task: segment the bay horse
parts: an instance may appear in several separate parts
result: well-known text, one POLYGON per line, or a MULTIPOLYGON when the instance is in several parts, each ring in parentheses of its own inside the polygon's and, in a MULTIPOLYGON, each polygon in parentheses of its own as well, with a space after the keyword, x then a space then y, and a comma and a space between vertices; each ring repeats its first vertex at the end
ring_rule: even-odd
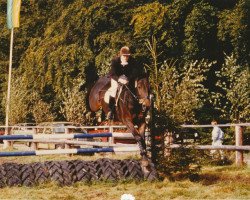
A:
MULTIPOLYGON (((115 120, 122 122, 133 135, 135 139, 139 146, 140 152, 142 159, 142 166, 147 167, 149 164, 146 148, 145 139, 145 133, 146 125, 145 118, 146 112, 150 106, 149 91, 149 83, 146 75, 138 79, 135 83, 131 83, 128 85, 120 85, 118 88, 116 100, 115 120), (134 128, 136 124, 138 128, 134 128)), ((102 108, 106 115, 109 110, 108 105, 104 100, 104 96, 106 92, 110 86, 110 77, 106 76, 103 76, 95 83, 90 92, 89 97, 89 101, 90 109, 95 112, 102 108)))

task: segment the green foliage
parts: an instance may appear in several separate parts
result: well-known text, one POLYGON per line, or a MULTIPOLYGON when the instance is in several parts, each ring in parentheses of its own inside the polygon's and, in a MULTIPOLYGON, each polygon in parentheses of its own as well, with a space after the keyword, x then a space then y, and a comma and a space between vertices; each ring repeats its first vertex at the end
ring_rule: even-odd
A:
MULTIPOLYGON (((13 125, 17 123, 21 123, 25 121, 29 112, 28 106, 29 106, 27 97, 28 95, 28 91, 24 88, 22 83, 21 82, 21 78, 17 78, 13 80, 11 86, 11 96, 9 104, 9 125, 13 125)), ((6 107, 6 95, 4 95, 4 97, 2 100, 2 104, 5 109, 6 107)), ((8 92, 4 93, 7 94, 7 93, 8 92)))
MULTIPOLYGON (((204 107, 204 101, 208 101, 208 95, 203 96, 206 90, 217 92, 218 88, 214 84, 204 85, 205 77, 209 81, 214 79, 213 69, 220 71, 223 61, 223 52, 229 54, 234 53, 236 59, 239 64, 247 63, 249 59, 249 0, 221 1, 185 0, 171 1, 116 0, 90 1, 73 0, 69 1, 63 0, 41 0, 37 1, 22 1, 20 27, 14 30, 13 66, 14 70, 14 77, 22 77, 23 90, 30 94, 35 91, 41 101, 51 106, 51 110, 56 120, 64 118, 63 114, 59 112, 65 91, 73 88, 74 80, 79 80, 82 91, 87 91, 98 76, 106 75, 109 70, 112 57, 116 55, 121 46, 126 45, 130 46, 135 58, 151 67, 147 69, 151 72, 157 69, 157 74, 150 75, 151 81, 156 98, 156 108, 163 111, 181 123, 188 118, 192 121, 199 121, 211 117, 201 112, 204 107), (187 80, 191 73, 196 73, 189 66, 195 67, 204 63, 204 59, 211 61, 217 61, 207 74, 204 70, 196 79, 191 78, 194 82, 187 80), (157 38, 157 58, 150 56, 144 42, 153 35, 157 38), (174 100, 187 109, 182 110, 168 99, 174 100), (184 102, 190 97, 190 104, 184 102), (164 90, 164 101, 163 99, 161 90, 164 90), (196 65, 191 64, 197 60, 196 65), (196 115, 199 111, 200 116, 196 115)), ((0 98, 2 99, 7 90, 7 78, 9 59, 9 44, 10 32, 6 27, 6 0, 0 0, 0 25, 1 29, 0 38, 0 98)), ((35 101, 27 94, 26 98, 28 112, 26 118, 33 119, 31 109, 35 101)), ((5 103, 1 107, 0 118, 2 122, 4 118, 5 103)))
POLYGON ((150 82, 152 87, 155 94, 155 107, 159 112, 163 112, 173 120, 179 123, 190 122, 195 122, 196 118, 195 111, 201 109, 205 101, 204 96, 208 92, 203 83, 206 78, 205 74, 210 68, 213 63, 209 63, 203 60, 199 61, 185 62, 187 63, 182 64, 182 69, 178 70, 179 66, 177 65, 178 61, 172 60, 164 61, 162 64, 158 63, 157 43, 154 37, 151 44, 148 40, 147 45, 152 57, 152 64, 146 66, 150 73, 150 82))
POLYGON ((199 62, 198 61, 188 62, 183 66, 183 71, 178 72, 175 65, 171 65, 172 63, 165 62, 161 67, 159 71, 162 77, 162 86, 161 90, 162 94, 161 96, 162 100, 161 102, 163 106, 162 107, 170 117, 180 123, 191 122, 195 122, 196 120, 195 111, 201 109, 205 101, 204 96, 208 92, 203 83, 206 78, 204 74, 208 71, 212 64, 203 60, 199 62))
POLYGON ((246 121, 250 120, 250 89, 249 85, 250 81, 250 76, 249 67, 247 64, 242 66, 242 65, 237 64, 237 61, 233 54, 230 56, 226 56, 225 62, 221 70, 222 71, 217 72, 217 76, 219 77, 219 81, 217 82, 217 86, 221 88, 223 91, 214 94, 214 104, 222 113, 222 117, 230 120, 236 122, 242 121, 246 121))
POLYGON ((75 81, 72 87, 73 88, 66 89, 64 93, 62 95, 63 100, 63 104, 61 108, 61 112, 62 112, 66 120, 71 122, 87 124, 92 120, 94 120, 90 118, 90 113, 86 108, 86 93, 82 91, 79 91, 79 83, 76 81, 75 81))
POLYGON ((134 13, 131 22, 134 28, 134 34, 136 37, 141 39, 150 37, 152 35, 156 35, 163 40, 164 36, 165 35, 161 35, 162 29, 164 25, 165 21, 165 12, 167 11, 165 6, 164 6, 158 2, 152 2, 154 3, 149 3, 139 7, 134 10, 134 13))
POLYGON ((161 93, 160 89, 161 77, 159 77, 159 73, 158 71, 159 65, 158 60, 157 43, 155 37, 152 37, 152 42, 148 40, 147 39, 146 45, 150 53, 151 57, 151 65, 147 65, 146 63, 146 67, 150 74, 150 84, 156 96, 155 99, 156 109, 159 110, 160 110, 161 101, 160 94, 161 93))
POLYGON ((195 4, 192 10, 188 15, 185 22, 184 28, 185 38, 183 41, 184 51, 187 58, 195 59, 202 58, 215 58, 210 54, 214 54, 214 52, 218 46, 216 45, 217 41, 216 36, 216 15, 217 13, 215 8, 207 3, 202 2, 195 4))
POLYGON ((174 175, 175 173, 179 173, 183 176, 186 176, 191 178, 195 176, 194 175, 199 173, 201 168, 200 162, 201 162, 199 155, 199 151, 192 148, 189 148, 181 147, 177 149, 170 150, 166 148, 159 157, 158 170, 164 174, 167 175, 174 175), (165 155, 167 152, 168 156, 165 155))
POLYGON ((54 121, 55 117, 51 111, 51 104, 49 104, 45 102, 40 99, 39 100, 38 99, 34 105, 33 105, 32 109, 32 113, 34 117, 35 122, 37 123, 46 122, 50 122, 54 121))
POLYGON ((250 32, 249 28, 250 10, 250 4, 248 0, 240 0, 233 9, 226 9, 219 13, 218 18, 219 16, 218 29, 218 37, 222 42, 224 46, 224 51, 228 54, 234 53, 235 57, 241 62, 246 62, 246 60, 249 60, 249 36, 250 32))

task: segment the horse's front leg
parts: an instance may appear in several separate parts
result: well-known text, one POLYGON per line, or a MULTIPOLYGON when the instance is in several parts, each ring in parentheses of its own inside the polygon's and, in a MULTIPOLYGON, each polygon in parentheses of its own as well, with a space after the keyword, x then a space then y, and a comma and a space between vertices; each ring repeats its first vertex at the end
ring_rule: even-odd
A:
POLYGON ((147 154, 146 145, 144 137, 144 134, 146 125, 142 125, 138 127, 138 130, 134 128, 134 124, 130 121, 132 120, 125 120, 125 125, 126 123, 127 127, 132 133, 139 146, 140 152, 140 154, 142 158, 142 164, 147 166, 148 164, 148 158, 147 154))
POLYGON ((138 131, 141 137, 141 143, 145 152, 146 153, 142 155, 142 165, 147 166, 149 163, 147 153, 146 146, 145 137, 146 123, 144 122, 142 122, 138 124, 138 131))

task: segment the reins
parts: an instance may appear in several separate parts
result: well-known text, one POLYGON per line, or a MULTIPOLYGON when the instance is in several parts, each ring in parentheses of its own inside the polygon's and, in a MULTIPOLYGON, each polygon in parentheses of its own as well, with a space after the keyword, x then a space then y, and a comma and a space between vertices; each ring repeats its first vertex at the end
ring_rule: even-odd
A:
POLYGON ((138 97, 131 91, 127 85, 124 85, 126 88, 137 101, 139 101, 138 97))
MULTIPOLYGON (((141 100, 145 99, 143 98, 139 98, 131 91, 127 85, 124 85, 128 91, 129 91, 132 96, 133 97, 134 97, 137 102, 142 105, 142 112, 145 112, 146 111, 146 107, 142 102, 141 100)), ((123 84, 120 89, 120 93, 121 93, 122 88, 123 90, 123 84)), ((117 102, 115 103, 118 103, 118 100, 120 96, 120 94, 119 95, 117 99, 117 102)), ((148 99, 148 97, 145 98, 148 99)))

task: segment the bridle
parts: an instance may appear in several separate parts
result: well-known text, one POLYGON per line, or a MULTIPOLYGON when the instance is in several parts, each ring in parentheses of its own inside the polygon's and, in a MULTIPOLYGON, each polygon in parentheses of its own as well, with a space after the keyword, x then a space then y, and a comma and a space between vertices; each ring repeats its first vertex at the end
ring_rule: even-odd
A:
MULTIPOLYGON (((130 93, 137 102, 142 105, 142 112, 146 112, 147 108, 147 106, 146 102, 149 101, 150 103, 150 96, 149 92, 148 95, 144 97, 140 98, 136 97, 138 96, 134 94, 128 86, 128 85, 122 85, 120 89, 119 90, 121 91, 123 87, 124 86, 126 86, 125 87, 130 93)), ((137 82, 135 85, 135 88, 137 88, 137 82)), ((120 96, 119 94, 118 98, 119 100, 119 96, 120 96)), ((121 93, 120 91, 119 93, 121 93)))

